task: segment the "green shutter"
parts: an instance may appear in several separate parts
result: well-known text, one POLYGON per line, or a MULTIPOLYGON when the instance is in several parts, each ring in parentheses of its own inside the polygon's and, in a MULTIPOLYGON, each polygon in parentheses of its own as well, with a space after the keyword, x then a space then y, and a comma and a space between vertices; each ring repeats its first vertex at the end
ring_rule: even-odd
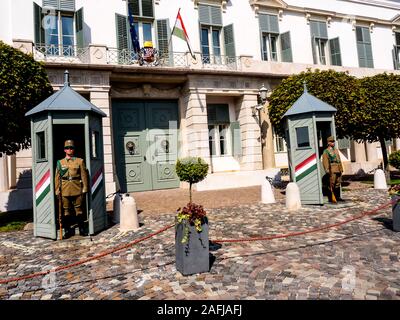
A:
POLYGON ((290 33, 289 31, 280 35, 281 47, 282 62, 293 62, 292 54, 291 43, 290 33))
POLYGON ((199 4, 198 6, 199 14, 199 18, 200 24, 207 25, 222 26, 222 15, 221 8, 216 6, 212 6, 199 4))
POLYGON ((207 113, 208 123, 209 125, 222 124, 226 124, 230 123, 229 116, 229 105, 227 104, 207 104, 207 113))
POLYGON ((34 2, 33 4, 34 6, 34 22, 35 40, 35 44, 38 45, 43 44, 44 40, 44 30, 42 26, 42 8, 34 2))
POLYGON ((329 39, 329 46, 331 62, 331 65, 342 66, 341 56, 340 49, 340 45, 339 38, 329 39))
POLYGON ((226 56, 231 57, 236 57, 235 45, 234 36, 234 31, 233 24, 229 24, 231 25, 226 26, 223 28, 224 36, 225 52, 226 56))
POLYGON ((132 14, 132 15, 136 16, 140 16, 140 13, 139 0, 128 0, 128 5, 129 9, 132 14))
MULTIPOLYGON (((168 55, 168 53, 173 49, 168 47, 170 34, 169 19, 162 19, 156 21, 157 31, 157 35, 158 49, 161 55, 168 55)), ((172 46, 172 40, 171 42, 170 46, 171 44, 172 46)))
POLYGON ((59 0, 43 0, 42 3, 43 7, 48 8, 52 8, 58 10, 59 8, 59 0))
POLYGON ((315 36, 312 36, 311 39, 311 43, 313 59, 313 63, 316 64, 318 63, 317 59, 316 46, 316 41, 315 36))
POLYGON ((311 36, 313 36, 316 38, 324 39, 328 39, 327 27, 326 22, 316 21, 310 21, 311 36))
POLYGON ((59 7, 61 11, 66 11, 75 12, 75 0, 59 0, 59 7))
POLYGON ((366 27, 356 27, 357 53, 358 51, 359 65, 360 67, 364 67, 373 68, 374 66, 373 61, 372 50, 370 34, 369 29, 366 27))
POLYGON ((141 0, 142 4, 142 16, 147 17, 154 17, 153 8, 153 0, 141 0))
POLYGON ((346 138, 342 138, 344 139, 338 139, 337 141, 337 145, 338 149, 349 149, 350 147, 350 139, 346 138))
POLYGON ((394 69, 397 70, 399 70, 400 68, 399 53, 399 49, 395 44, 393 47, 392 53, 394 69))
POLYGON ((232 154, 234 157, 238 157, 242 156, 242 152, 241 135, 240 123, 238 122, 234 122, 230 123, 231 136, 232 140, 232 154))
POLYGON ((278 17, 275 15, 263 14, 259 14, 259 25, 261 32, 271 33, 275 33, 279 34, 279 30, 278 17))
POLYGON ((116 22, 117 42, 117 47, 119 50, 124 49, 128 49, 128 34, 127 21, 127 17, 122 15, 116 14, 116 22))
POLYGON ((76 31, 77 47, 82 48, 83 48, 85 44, 84 41, 83 19, 83 8, 80 8, 75 14, 75 23, 76 31))

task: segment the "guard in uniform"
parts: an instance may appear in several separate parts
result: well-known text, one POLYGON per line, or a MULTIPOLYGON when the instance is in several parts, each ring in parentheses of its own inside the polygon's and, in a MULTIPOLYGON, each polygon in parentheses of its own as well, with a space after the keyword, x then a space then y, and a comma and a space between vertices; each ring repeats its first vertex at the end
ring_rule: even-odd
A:
POLYGON ((60 190, 60 179, 61 181, 61 191, 63 211, 64 216, 63 219, 67 237, 73 235, 72 225, 78 223, 80 235, 85 235, 84 222, 85 220, 82 207, 85 203, 84 196, 88 191, 88 176, 85 164, 83 159, 74 156, 75 147, 73 140, 66 140, 64 146, 65 158, 57 161, 55 177, 55 191, 57 196, 59 196, 60 190), (74 223, 73 213, 75 210, 76 222, 74 223))
POLYGON ((340 190, 343 168, 338 150, 335 147, 335 139, 331 136, 327 138, 328 147, 324 151, 322 157, 322 163, 326 174, 329 178, 329 190, 330 194, 328 198, 330 202, 335 202, 335 197, 337 201, 344 201, 340 196, 340 190))

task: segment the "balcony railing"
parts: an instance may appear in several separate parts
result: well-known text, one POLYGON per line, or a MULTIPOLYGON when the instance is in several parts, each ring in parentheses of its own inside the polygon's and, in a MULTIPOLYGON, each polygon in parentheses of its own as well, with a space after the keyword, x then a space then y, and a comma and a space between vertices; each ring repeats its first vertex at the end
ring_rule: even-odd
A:
POLYGON ((34 50, 34 59, 42 61, 58 62, 81 63, 90 63, 89 54, 89 48, 87 47, 68 46, 60 45, 35 45, 34 50))
POLYGON ((240 59, 236 57, 219 55, 208 55, 202 54, 202 64, 203 68, 207 69, 228 70, 239 70, 240 63, 240 59))

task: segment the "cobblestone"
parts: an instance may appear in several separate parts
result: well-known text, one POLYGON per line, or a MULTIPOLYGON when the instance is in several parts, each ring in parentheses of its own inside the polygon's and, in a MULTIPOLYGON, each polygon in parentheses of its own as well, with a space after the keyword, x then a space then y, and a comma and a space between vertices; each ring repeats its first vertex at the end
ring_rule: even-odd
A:
MULTIPOLYGON (((54 280, 39 278, 0 285, 0 299, 86 299, 257 299, 400 299, 400 283, 399 278, 400 235, 390 228, 391 208, 386 208, 377 214, 326 231, 268 241, 259 241, 239 243, 225 243, 212 249, 215 260, 209 273, 184 277, 176 271, 175 262, 174 229, 169 230, 128 249, 56 274, 54 280)), ((281 234, 306 230, 327 224, 337 223, 390 201, 385 192, 366 188, 345 192, 346 204, 339 206, 305 206, 296 212, 290 212, 285 209, 283 197, 276 204, 263 205, 258 203, 227 206, 220 208, 207 208, 210 228, 210 240, 243 238, 281 234)), ((159 214, 146 214, 142 212, 139 217, 143 225, 138 232, 119 233, 117 224, 93 237, 55 241, 33 237, 31 231, 0 233, 1 256, 0 263, 0 279, 42 271, 79 260, 151 233, 174 222, 174 212, 159 214)))

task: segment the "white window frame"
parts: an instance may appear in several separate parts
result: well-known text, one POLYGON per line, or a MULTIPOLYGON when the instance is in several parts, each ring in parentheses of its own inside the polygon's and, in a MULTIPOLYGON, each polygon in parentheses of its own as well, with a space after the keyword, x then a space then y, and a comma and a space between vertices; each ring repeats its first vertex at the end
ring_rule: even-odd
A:
POLYGON ((140 47, 143 47, 145 42, 144 39, 143 24, 146 23, 151 25, 151 31, 153 47, 157 47, 156 46, 155 27, 153 26, 155 25, 153 21, 145 20, 137 20, 133 22, 138 25, 138 29, 136 30, 137 34, 138 34, 140 47))
POLYGON ((262 32, 261 38, 262 44, 262 60, 265 61, 276 62, 280 62, 280 58, 281 52, 279 43, 280 38, 279 34, 272 33, 262 32), (271 36, 275 37, 276 57, 275 61, 272 56, 272 41, 271 36), (267 48, 267 60, 264 60, 264 36, 266 36, 267 48))
POLYGON ((285 141, 284 138, 277 134, 273 128, 273 133, 274 149, 274 153, 287 153, 287 146, 285 141), (283 146, 283 150, 280 151, 278 147, 278 141, 282 141, 283 146))
MULTIPOLYGON (((212 131, 214 140, 215 142, 215 155, 212 154, 211 149, 210 150, 210 157, 227 157, 232 156, 232 144, 230 132, 230 124, 226 123, 222 123, 218 124, 208 125, 208 127, 213 127, 212 131), (225 138, 226 144, 226 154, 221 154, 220 135, 219 130, 219 126, 224 126, 225 128, 225 138)), ((208 137, 210 137, 210 129, 208 129, 208 137)))
MULTIPOLYGON (((218 59, 222 59, 222 56, 226 55, 225 54, 225 49, 223 43, 224 43, 222 33, 223 35, 223 28, 209 25, 200 25, 201 32, 200 37, 201 51, 203 50, 203 46, 202 39, 203 29, 207 29, 208 31, 209 56, 209 62, 207 63, 219 63, 215 61, 216 57, 221 57, 218 59), (220 54, 216 55, 214 51, 213 38, 212 33, 213 35, 213 30, 218 30, 219 34, 219 42, 220 54)), ((202 51, 202 56, 206 55, 202 51)))
POLYGON ((316 37, 313 37, 313 44, 316 55, 317 65, 331 65, 330 60, 329 44, 329 39, 324 39, 316 37), (325 43, 324 47, 325 63, 322 62, 321 50, 320 43, 323 42, 325 43))

